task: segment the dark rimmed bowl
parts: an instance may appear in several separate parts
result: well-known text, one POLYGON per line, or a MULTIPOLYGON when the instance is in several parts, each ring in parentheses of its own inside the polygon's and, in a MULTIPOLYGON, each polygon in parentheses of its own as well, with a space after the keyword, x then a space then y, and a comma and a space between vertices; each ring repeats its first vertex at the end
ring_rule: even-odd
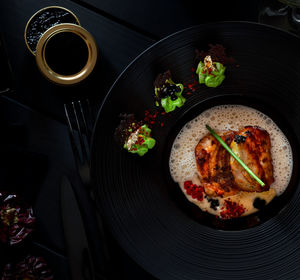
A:
POLYGON ((258 24, 242 22, 223 22, 197 26, 174 34, 160 41, 144 52, 129 65, 114 84, 106 98, 100 111, 94 131, 92 149, 92 174, 99 204, 108 227, 125 251, 141 266, 159 279, 214 279, 247 280, 276 279, 286 280, 299 279, 300 239, 299 233, 300 215, 299 207, 300 199, 300 189, 298 179, 298 161, 300 130, 300 62, 299 58, 300 38, 277 29, 258 24), (176 134, 184 124, 206 108, 226 103, 247 105, 261 111, 273 119, 287 136, 293 149, 294 163, 294 172, 289 189, 262 212, 246 218, 219 224, 195 214, 192 205, 180 205, 190 203, 182 199, 183 194, 176 194, 179 190, 170 179, 167 163, 171 144, 176 134), (235 58, 240 67, 228 66, 226 73, 226 78, 220 87, 212 88, 201 86, 189 97, 185 105, 166 116, 163 127, 153 128, 153 137, 158 140, 156 147, 143 157, 132 155, 123 149, 119 149, 113 139, 114 131, 120 122, 119 113, 134 113, 138 119, 142 119, 146 109, 154 109, 153 82, 157 74, 170 69, 175 82, 187 82, 195 79, 191 69, 195 67, 195 49, 207 49, 209 43, 225 45, 229 55, 235 58))

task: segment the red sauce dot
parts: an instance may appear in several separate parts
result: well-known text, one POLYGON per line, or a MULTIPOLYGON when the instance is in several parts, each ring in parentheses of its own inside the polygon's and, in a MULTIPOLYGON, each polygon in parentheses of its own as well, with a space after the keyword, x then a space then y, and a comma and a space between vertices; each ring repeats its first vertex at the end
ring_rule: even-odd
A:
POLYGON ((184 187, 187 193, 187 194, 193 196, 191 197, 200 201, 202 201, 204 197, 204 188, 202 186, 198 186, 198 185, 192 183, 192 181, 185 181, 184 183, 184 187))
MULTIPOLYGON (((233 202, 228 199, 229 200, 225 200, 225 208, 220 214, 223 219, 227 219, 240 217, 243 213, 244 214, 246 209, 241 205, 237 204, 239 203, 233 202)), ((224 208, 223 206, 222 210, 224 208)))

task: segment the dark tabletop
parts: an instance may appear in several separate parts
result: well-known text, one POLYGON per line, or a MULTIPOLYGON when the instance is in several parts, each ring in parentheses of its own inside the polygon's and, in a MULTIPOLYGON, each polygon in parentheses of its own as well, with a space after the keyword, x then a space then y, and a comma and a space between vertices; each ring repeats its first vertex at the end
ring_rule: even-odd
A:
MULTIPOLYGON (((262 1, 207 1, 177 0, 169 1, 149 0, 145 1, 131 0, 56 0, 52 1, 22 0, 11 0, 9 1, 0 1, 0 31, 9 63, 8 66, 2 50, 0 54, 1 74, 0 80, 2 95, 0 99, 1 145, 0 173, 1 179, 1 190, 15 191, 25 197, 33 206, 37 221, 37 226, 32 238, 32 246, 28 250, 45 257, 53 270, 56 279, 70 279, 59 204, 59 189, 62 175, 69 175, 73 184, 77 185, 78 177, 69 140, 63 105, 74 100, 89 98, 96 113, 103 99, 116 78, 133 59, 158 40, 174 32, 195 25, 209 22, 234 20, 251 21, 257 22, 262 1), (37 68, 34 57, 27 49, 24 42, 24 28, 29 18, 40 8, 55 5, 66 7, 75 13, 83 26, 94 36, 99 48, 99 59, 93 74, 81 84, 67 87, 53 84, 44 78, 37 68), (12 73, 11 78, 8 74, 10 68, 12 73)), ((109 240, 107 241, 114 265, 120 272, 122 279, 155 279, 137 265, 118 245, 108 232, 109 240)), ((7 260, 2 256, 2 265, 7 260)))

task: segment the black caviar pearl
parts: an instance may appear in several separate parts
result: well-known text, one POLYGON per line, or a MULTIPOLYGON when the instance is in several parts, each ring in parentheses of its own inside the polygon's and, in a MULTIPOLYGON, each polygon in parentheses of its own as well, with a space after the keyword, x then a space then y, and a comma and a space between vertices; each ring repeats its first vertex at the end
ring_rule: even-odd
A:
POLYGON ((166 87, 164 87, 161 92, 160 94, 161 98, 165 98, 168 97, 168 88, 166 87))
POLYGON ((170 84, 167 86, 170 91, 175 91, 176 89, 176 85, 172 84, 170 84))
POLYGON ((160 92, 160 98, 165 98, 170 97, 173 101, 177 99, 178 98, 175 93, 180 92, 181 88, 173 84, 167 84, 160 92))
POLYGON ((174 94, 173 94, 170 96, 172 101, 176 100, 178 97, 174 94))
POLYGON ((260 210, 261 209, 266 205, 266 200, 262 199, 261 199, 257 197, 257 199, 256 197, 253 203, 253 206, 258 209, 260 210))
POLYGON ((238 143, 237 144, 241 143, 245 143, 247 136, 237 135, 235 135, 234 138, 234 142, 238 143))
POLYGON ((219 200, 217 199, 209 198, 207 199, 210 204, 210 208, 215 209, 213 210, 217 210, 217 208, 219 205, 219 200))
POLYGON ((182 91, 180 90, 182 89, 178 86, 177 85, 175 91, 178 92, 182 91))

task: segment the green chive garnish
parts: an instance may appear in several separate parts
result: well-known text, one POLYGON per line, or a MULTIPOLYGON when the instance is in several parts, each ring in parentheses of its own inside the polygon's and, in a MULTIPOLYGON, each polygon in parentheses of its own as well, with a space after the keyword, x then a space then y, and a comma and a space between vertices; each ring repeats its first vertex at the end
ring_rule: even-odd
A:
POLYGON ((257 182, 263 187, 266 185, 253 173, 251 169, 249 169, 245 163, 234 153, 222 139, 209 125, 206 125, 206 127, 208 130, 220 143, 234 158, 257 182))

